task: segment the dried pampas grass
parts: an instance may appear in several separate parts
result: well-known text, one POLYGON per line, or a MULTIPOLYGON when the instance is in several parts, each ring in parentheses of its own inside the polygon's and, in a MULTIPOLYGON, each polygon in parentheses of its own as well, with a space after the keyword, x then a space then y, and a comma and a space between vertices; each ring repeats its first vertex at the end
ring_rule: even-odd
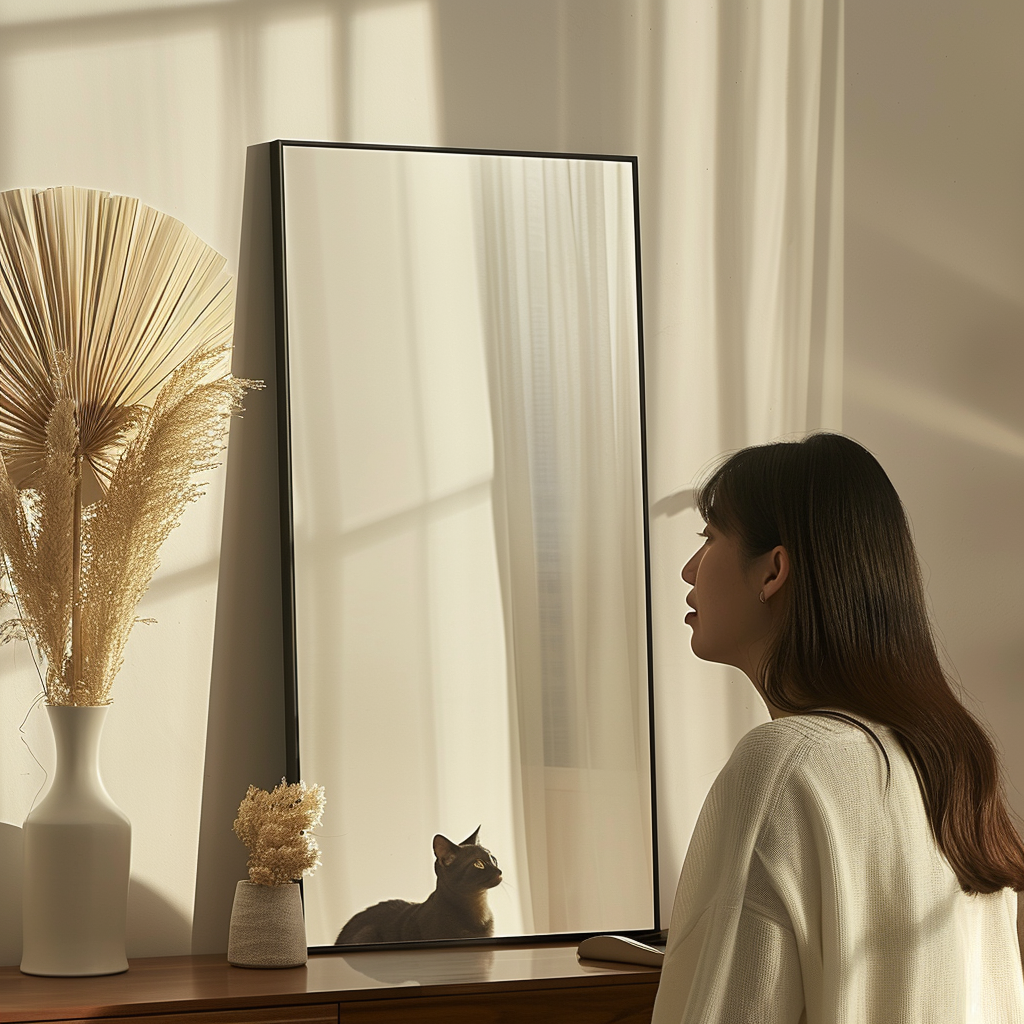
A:
POLYGON ((262 885, 278 885, 297 880, 320 864, 319 849, 311 830, 321 823, 325 802, 324 787, 315 785, 308 787, 302 782, 290 785, 284 780, 270 792, 250 786, 239 807, 233 830, 251 852, 247 863, 251 882, 262 885))
POLYGON ((235 293, 223 259, 179 222, 130 198, 74 187, 34 192, 22 190, 0 193, 0 549, 18 614, 0 625, 0 641, 28 637, 46 660, 45 691, 49 704, 107 704, 139 603, 158 565, 157 550, 202 488, 193 475, 213 468, 225 443, 228 422, 247 388, 262 385, 228 375, 235 293))

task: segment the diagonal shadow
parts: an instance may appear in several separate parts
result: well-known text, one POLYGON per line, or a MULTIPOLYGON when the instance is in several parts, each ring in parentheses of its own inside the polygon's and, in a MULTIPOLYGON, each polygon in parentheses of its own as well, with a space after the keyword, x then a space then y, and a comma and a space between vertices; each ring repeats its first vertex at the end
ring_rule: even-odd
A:
POLYGON ((245 877, 246 850, 230 833, 239 803, 250 783, 271 789, 285 774, 284 700, 275 369, 274 305, 268 145, 257 145, 247 150, 237 291, 234 374, 266 381, 267 389, 248 396, 245 414, 231 425, 218 594, 192 936, 192 953, 225 951, 235 881, 245 877))

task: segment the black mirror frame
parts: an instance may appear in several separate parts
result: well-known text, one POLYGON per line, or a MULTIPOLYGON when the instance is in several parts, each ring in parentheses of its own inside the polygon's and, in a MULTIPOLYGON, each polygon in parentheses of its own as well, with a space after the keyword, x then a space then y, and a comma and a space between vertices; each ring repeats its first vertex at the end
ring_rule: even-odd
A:
MULTIPOLYGON (((637 306, 637 340, 645 592, 649 755, 650 769, 653 918, 652 929, 628 929, 616 933, 644 941, 661 941, 657 807, 650 548, 649 498, 648 494, 638 161, 631 156, 326 142, 302 140, 275 140, 269 144, 277 371, 279 495, 280 502, 286 762, 288 782, 297 782, 301 777, 299 755, 298 676, 297 667, 293 513, 291 483, 291 427, 288 352, 287 264, 285 246, 284 156, 285 147, 441 153, 629 162, 632 174, 637 306)), ((309 947, 309 953, 344 953, 398 949, 574 943, 593 935, 593 931, 461 939, 309 947)))

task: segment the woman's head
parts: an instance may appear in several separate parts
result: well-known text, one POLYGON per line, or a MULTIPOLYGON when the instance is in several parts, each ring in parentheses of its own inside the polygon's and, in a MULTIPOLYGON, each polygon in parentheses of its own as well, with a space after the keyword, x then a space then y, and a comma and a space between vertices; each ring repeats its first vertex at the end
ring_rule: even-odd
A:
POLYGON ((918 564, 902 502, 877 460, 859 444, 841 435, 818 432, 799 442, 782 442, 744 449, 725 460, 697 491, 696 505, 711 529, 732 540, 750 573, 750 582, 764 594, 771 625, 756 674, 766 696, 774 704, 789 711, 831 703, 857 710, 857 693, 880 666, 903 672, 922 660, 935 661, 918 564), (772 567, 784 562, 784 579, 777 585, 771 577, 772 567))
POLYGON ((926 609, 919 568, 903 506, 876 458, 855 442, 838 434, 818 433, 803 440, 744 449, 724 461, 698 490, 696 502, 713 538, 684 568, 684 579, 697 585, 687 601, 696 605, 694 651, 722 653, 723 608, 745 627, 746 642, 757 655, 751 674, 771 707, 791 712, 820 708, 845 709, 890 727, 915 767, 933 834, 965 891, 990 893, 1006 886, 1024 890, 1024 846, 1010 821, 999 781, 999 764, 990 739, 953 692, 937 656, 926 609), (762 620, 756 618, 762 594, 765 598, 762 620), (701 609, 715 613, 702 621, 701 609))

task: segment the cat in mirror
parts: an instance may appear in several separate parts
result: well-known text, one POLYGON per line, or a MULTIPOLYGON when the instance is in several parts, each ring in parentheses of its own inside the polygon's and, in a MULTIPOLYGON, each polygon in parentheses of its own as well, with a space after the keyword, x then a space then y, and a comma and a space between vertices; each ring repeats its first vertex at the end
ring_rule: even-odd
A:
POLYGON ((493 935, 494 923, 487 899, 487 890, 502 882, 502 873, 490 851, 478 844, 480 826, 459 845, 439 834, 433 837, 434 869, 437 880, 434 890, 421 904, 399 899, 386 900, 357 913, 341 929, 335 941, 336 945, 413 941, 458 938, 479 938, 493 935))

